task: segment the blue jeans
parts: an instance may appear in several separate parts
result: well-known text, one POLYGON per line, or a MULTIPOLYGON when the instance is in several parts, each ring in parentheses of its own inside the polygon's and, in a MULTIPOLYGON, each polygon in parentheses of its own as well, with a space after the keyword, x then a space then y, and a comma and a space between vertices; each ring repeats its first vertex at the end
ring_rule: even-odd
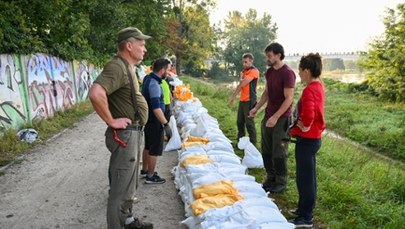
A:
POLYGON ((312 219, 313 215, 313 210, 315 205, 317 190, 316 167, 316 154, 321 146, 321 139, 311 139, 307 138, 297 137, 297 141, 295 149, 296 167, 296 180, 299 197, 298 204, 298 210, 299 214, 307 219, 312 219))

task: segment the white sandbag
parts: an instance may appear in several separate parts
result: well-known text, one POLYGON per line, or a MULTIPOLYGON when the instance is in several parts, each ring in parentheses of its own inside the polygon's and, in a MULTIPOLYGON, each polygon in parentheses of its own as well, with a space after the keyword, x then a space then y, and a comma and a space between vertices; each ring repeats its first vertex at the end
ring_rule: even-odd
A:
POLYGON ((207 123, 204 122, 201 118, 201 117, 196 120, 195 119, 196 125, 196 127, 192 129, 191 128, 190 134, 193 136, 204 137, 206 134, 208 129, 207 127, 207 123))
POLYGON ((234 205, 230 206, 226 206, 221 208, 213 208, 209 209, 204 213, 199 216, 198 216, 201 222, 201 227, 204 228, 210 228, 214 226, 217 226, 226 221, 228 221, 230 216, 233 215, 241 213, 243 211, 242 207, 234 205))
POLYGON ((175 87, 181 85, 183 85, 183 83, 179 78, 175 77, 173 77, 173 80, 169 82, 169 84, 175 87))
POLYGON ((172 136, 167 143, 165 147, 164 151, 169 151, 176 150, 181 148, 181 139, 177 128, 176 121, 173 115, 170 118, 169 124, 168 124, 172 130, 172 136))
POLYGON ((187 173, 193 174, 198 173, 206 174, 210 172, 211 171, 217 172, 218 170, 218 166, 212 163, 207 163, 209 164, 204 164, 190 165, 186 165, 186 169, 187 173))
POLYGON ((230 144, 233 141, 229 140, 222 132, 221 134, 217 133, 216 133, 211 132, 207 133, 206 137, 208 138, 210 142, 226 142, 230 144))
POLYGON ((225 180, 225 178, 223 175, 216 173, 208 173, 203 176, 199 177, 199 178, 192 181, 192 186, 191 184, 192 189, 194 189, 200 187, 201 185, 214 183, 215 182, 225 180))
POLYGON ((216 229, 229 228, 241 229, 242 228, 254 228, 255 220, 250 218, 242 208, 238 207, 230 206, 225 207, 217 209, 216 208, 217 212, 212 212, 219 215, 220 217, 213 214, 205 220, 206 221, 201 222, 201 227, 204 228, 216 229))
POLYGON ((207 153, 205 154, 210 155, 220 155, 235 156, 240 159, 242 159, 233 152, 218 150, 209 150, 205 152, 207 153))
POLYGON ((188 120, 193 121, 191 122, 195 122, 192 120, 192 114, 184 112, 180 112, 178 116, 177 117, 177 122, 178 120, 179 124, 184 125, 183 123, 187 121, 188 120))
POLYGON ((191 216, 186 219, 180 222, 184 225, 188 227, 187 228, 191 229, 192 228, 196 228, 197 225, 201 223, 200 222, 198 218, 194 216, 191 216))
POLYGON ((252 223, 244 223, 232 222, 226 221, 228 222, 223 222, 219 224, 205 228, 203 229, 251 229, 255 228, 252 226, 256 224, 252 221, 250 222, 252 223))
POLYGON ((277 222, 286 223, 288 223, 287 222, 286 218, 282 215, 280 211, 270 207, 260 206, 251 206, 253 207, 249 207, 243 208, 246 213, 248 216, 248 218, 255 219, 255 222, 260 225, 260 224, 277 222))
POLYGON ((238 156, 234 155, 233 156, 229 155, 209 155, 209 158, 216 162, 221 163, 229 163, 238 165, 241 164, 240 159, 238 156))
POLYGON ((251 176, 252 175, 247 175, 243 173, 226 173, 227 175, 226 177, 230 179, 235 182, 255 182, 255 177, 251 176))
POLYGON ((294 229, 295 227, 295 225, 287 222, 288 223, 271 222, 269 223, 267 223, 259 225, 258 229, 276 229, 274 228, 281 229, 294 229))
POLYGON ((244 150, 244 156, 241 163, 249 168, 264 168, 264 165, 262 156, 255 146, 250 142, 249 137, 243 137, 239 139, 238 146, 239 149, 244 150))
POLYGON ((272 208, 278 211, 279 211, 279 208, 277 206, 270 198, 266 197, 262 196, 264 197, 246 198, 244 199, 235 203, 235 205, 241 205, 245 208, 256 206, 260 206, 272 208))
POLYGON ((201 152, 205 154, 206 154, 205 145, 193 145, 195 146, 190 146, 183 149, 181 152, 187 153, 188 152, 194 152, 196 151, 201 152))
POLYGON ((196 113, 201 106, 195 106, 197 105, 190 103, 192 102, 188 102, 184 103, 181 107, 181 109, 183 112, 192 114, 196 113))
POLYGON ((220 142, 208 142, 208 143, 205 147, 206 151, 213 150, 219 150, 226 151, 232 153, 234 153, 234 150, 231 144, 223 144, 220 142))
MULTIPOLYGON (((222 173, 227 175, 227 177, 231 178, 233 181, 233 177, 236 176, 245 176, 245 175, 247 172, 247 167, 240 164, 239 165, 235 164, 225 163, 212 163, 214 164, 218 164, 219 169, 218 170, 222 173)), ((249 180, 254 179, 251 181, 255 181, 255 179, 253 176, 249 176, 250 178, 249 180)), ((245 179, 247 180, 249 179, 245 179)))
POLYGON ((266 192, 265 192, 260 183, 255 182, 239 181, 235 181, 234 183, 234 187, 238 189, 240 193, 254 193, 258 195, 259 196, 267 196, 266 192))

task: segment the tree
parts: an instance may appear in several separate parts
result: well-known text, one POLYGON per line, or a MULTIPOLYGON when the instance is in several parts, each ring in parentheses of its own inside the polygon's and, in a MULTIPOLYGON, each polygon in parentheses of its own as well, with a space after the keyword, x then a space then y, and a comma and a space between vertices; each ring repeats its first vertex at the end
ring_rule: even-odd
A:
POLYGON ((258 18, 256 10, 250 8, 245 17, 238 11, 229 12, 228 18, 224 22, 225 26, 224 37, 223 37, 225 45, 224 58, 229 71, 234 75, 242 69, 242 65, 241 58, 244 53, 251 53, 255 56, 254 64, 260 71, 264 71, 267 66, 263 53, 266 46, 273 41, 276 37, 277 25, 273 23, 270 14, 264 13, 262 18, 258 18))
POLYGON ((208 9, 214 5, 214 0, 124 0, 120 1, 112 0, 62 0, 52 1, 30 0, 22 0, 18 1, 0 1, 0 23, 1 27, 0 34, 0 53, 26 54, 40 52, 59 57, 69 61, 74 59, 81 60, 85 59, 100 66, 116 52, 116 38, 118 31, 126 27, 135 26, 153 38, 147 41, 147 51, 144 59, 152 59, 163 56, 175 54, 179 65, 184 56, 185 64, 191 72, 202 67, 204 59, 209 56, 212 49, 213 33, 208 20, 208 9))
POLYGON ((363 55, 359 62, 360 66, 367 70, 366 77, 366 82, 375 93, 380 97, 391 101, 404 102, 405 100, 405 17, 405 3, 397 4, 397 9, 388 9, 384 18, 385 31, 384 35, 373 40, 370 44, 368 55, 363 55))
POLYGON ((4 32, 3 40, 0 45, 2 52, 26 54, 36 52, 48 53, 69 60, 83 56, 89 57, 87 40, 84 35, 88 28, 89 24, 87 15, 83 6, 87 1, 80 1, 68 0, 58 1, 22 0, 20 1, 2 2, 0 7, 2 11, 1 17, 3 34, 4 32))
POLYGON ((204 69, 205 65, 204 61, 211 55, 213 47, 213 31, 209 23, 209 15, 203 8, 199 6, 193 7, 186 7, 184 14, 184 20, 187 26, 183 30, 185 40, 185 44, 183 56, 183 64, 185 67, 185 72, 196 76, 200 75, 200 71, 204 69))
POLYGON ((153 59, 162 56, 167 52, 168 48, 161 43, 165 38, 166 26, 164 16, 169 13, 170 7, 167 1, 159 0, 149 1, 151 0, 129 0, 125 1, 99 0, 94 3, 89 13, 91 24, 89 35, 87 37, 95 54, 98 59, 97 63, 103 63, 116 52, 116 38, 118 31, 126 27, 133 26, 138 28, 146 34, 153 37, 147 41, 147 52, 144 59, 153 59))
MULTIPOLYGON (((180 68, 180 64, 182 64, 183 56, 186 52, 186 50, 191 50, 196 43, 193 41, 190 42, 189 38, 196 38, 200 35, 201 37, 205 34, 192 34, 196 32, 206 31, 210 29, 209 24, 206 23, 206 19, 208 19, 208 13, 210 8, 215 6, 215 0, 172 0, 173 14, 172 20, 174 27, 171 28, 176 29, 177 38, 173 33, 171 37, 181 42, 179 45, 174 45, 172 49, 176 57, 176 69, 178 74, 181 74, 180 68), (203 21, 201 23, 197 22, 191 18, 186 16, 186 12, 189 16, 193 11, 198 13, 198 10, 201 10, 202 16, 203 21), (205 28, 197 29, 192 29, 195 24, 202 26, 205 28)), ((210 41, 212 45, 213 38, 209 38, 209 43, 210 41)), ((196 56, 196 61, 200 57, 196 56)), ((199 65, 196 62, 195 65, 199 65)), ((188 66, 190 63, 188 61, 188 66)))

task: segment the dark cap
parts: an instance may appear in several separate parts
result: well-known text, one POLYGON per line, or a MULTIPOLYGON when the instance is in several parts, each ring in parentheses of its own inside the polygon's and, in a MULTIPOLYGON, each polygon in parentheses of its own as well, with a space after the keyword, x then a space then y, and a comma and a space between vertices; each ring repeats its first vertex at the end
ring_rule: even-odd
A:
POLYGON ((117 43, 119 43, 127 39, 132 37, 141 40, 145 40, 150 38, 152 37, 144 34, 138 29, 134 27, 129 27, 124 29, 123 29, 120 31, 119 31, 117 39, 117 43))

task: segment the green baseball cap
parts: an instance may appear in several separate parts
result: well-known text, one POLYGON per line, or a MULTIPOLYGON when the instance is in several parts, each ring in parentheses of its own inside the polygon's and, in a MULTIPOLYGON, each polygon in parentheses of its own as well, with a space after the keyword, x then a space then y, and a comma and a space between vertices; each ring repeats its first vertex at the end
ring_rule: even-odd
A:
POLYGON ((123 29, 120 31, 119 31, 117 39, 117 43, 119 43, 127 39, 132 37, 137 39, 140 40, 145 40, 150 38, 152 37, 144 34, 138 29, 134 27, 129 27, 124 29, 123 29))

